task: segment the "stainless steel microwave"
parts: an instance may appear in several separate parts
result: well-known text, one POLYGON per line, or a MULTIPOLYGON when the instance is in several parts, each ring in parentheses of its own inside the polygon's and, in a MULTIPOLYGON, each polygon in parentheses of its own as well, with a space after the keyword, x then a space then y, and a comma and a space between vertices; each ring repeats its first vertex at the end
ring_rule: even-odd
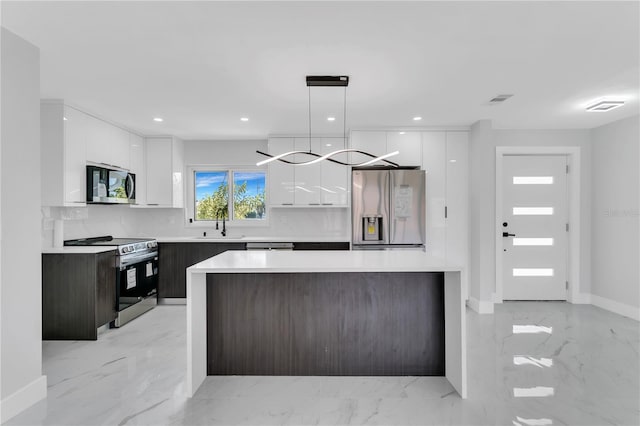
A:
POLYGON ((87 193, 86 200, 87 203, 101 204, 135 204, 135 174, 129 172, 124 170, 113 169, 99 166, 87 165, 86 170, 87 193))

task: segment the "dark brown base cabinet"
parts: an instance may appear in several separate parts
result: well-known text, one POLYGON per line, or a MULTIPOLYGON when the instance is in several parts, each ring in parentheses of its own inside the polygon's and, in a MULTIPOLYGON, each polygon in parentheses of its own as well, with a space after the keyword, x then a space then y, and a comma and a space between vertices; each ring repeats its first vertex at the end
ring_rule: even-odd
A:
MULTIPOLYGON (((233 242, 226 243, 204 242, 180 242, 176 243, 159 243, 159 272, 158 299, 173 298, 186 298, 186 268, 228 250, 246 250, 246 244, 233 242)), ((294 242, 294 250, 349 250, 349 242, 294 242)))
POLYGON ((115 251, 98 253, 82 254, 42 254, 42 340, 97 340, 97 328, 116 320, 116 284, 115 251))
POLYGON ((198 242, 186 242, 184 243, 159 243, 159 267, 158 298, 186 298, 186 268, 214 256, 229 250, 246 250, 246 243, 220 243, 198 242))
POLYGON ((207 375, 297 375, 314 376, 337 375, 366 376, 445 376, 444 272, 367 272, 331 273, 226 273, 207 274, 207 375))

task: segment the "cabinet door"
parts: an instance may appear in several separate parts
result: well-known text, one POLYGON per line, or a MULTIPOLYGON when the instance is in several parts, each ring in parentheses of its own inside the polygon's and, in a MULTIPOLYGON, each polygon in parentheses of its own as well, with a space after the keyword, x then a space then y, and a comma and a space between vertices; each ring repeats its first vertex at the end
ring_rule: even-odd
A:
POLYGON ((136 204, 140 205, 144 205, 147 203, 146 194, 146 178, 145 155, 145 139, 132 133, 129 134, 131 164, 130 165, 131 172, 135 174, 136 190, 135 188, 136 196, 136 204))
POLYGON ((147 138, 146 143, 147 195, 147 205, 172 206, 173 185, 172 178, 172 138, 147 138))
POLYGON ((89 116, 73 108, 64 106, 64 164, 63 168, 64 178, 64 204, 68 203, 77 205, 86 203, 86 141, 88 129, 88 122, 89 116))
POLYGON ((115 252, 108 252, 96 254, 96 279, 95 283, 96 287, 96 313, 95 311, 96 321, 95 326, 99 327, 110 322, 115 320, 117 315, 115 307, 116 305, 116 277, 115 252))
POLYGON ((468 240, 468 132, 447 132, 446 137, 447 156, 446 167, 447 228, 446 237, 446 259, 452 264, 467 266, 469 241, 468 240))
MULTIPOLYGON (((274 161, 268 164, 269 180, 269 192, 268 197, 270 205, 274 206, 289 205, 293 205, 294 201, 294 190, 295 186, 294 177, 294 166, 277 161, 274 161)), ((294 150, 294 138, 270 138, 268 144, 268 152, 273 155, 276 155, 294 150)))
POLYGON ((120 128, 109 124, 110 128, 111 140, 108 146, 110 148, 111 154, 110 158, 111 160, 111 164, 120 168, 130 170, 130 147, 129 132, 120 128))
MULTIPOLYGON (((321 191, 321 164, 317 163, 312 165, 300 166, 293 166, 295 182, 294 201, 295 205, 320 205, 321 199, 320 193, 321 191)), ((320 152, 320 146, 321 139, 317 138, 311 138, 311 147, 309 143, 309 138, 295 138, 295 151, 307 151, 311 148, 312 151, 316 153, 320 152)), ((296 162, 300 162, 313 160, 315 157, 303 154, 298 154, 294 157, 296 162)))
POLYGON ((402 166, 422 166, 422 153, 421 132, 401 132, 395 131, 387 133, 387 141, 386 152, 400 151, 398 155, 389 158, 389 160, 394 162, 402 166))
MULTIPOLYGON (((351 138, 350 140, 351 148, 363 151, 378 156, 387 153, 387 132, 381 131, 357 131, 351 133, 351 138)), ((362 163, 371 160, 372 158, 368 156, 356 153, 351 153, 351 163, 362 163)), ((386 163, 382 162, 378 162, 373 165, 385 165, 386 163)))
POLYGON ((184 208, 184 180, 183 178, 184 174, 183 170, 184 166, 184 156, 183 141, 175 138, 173 138, 172 145, 172 157, 171 159, 172 163, 171 175, 172 183, 172 206, 176 208, 184 208))
POLYGON ((446 195, 445 181, 446 171, 445 161, 446 161, 446 132, 422 132, 423 148, 423 168, 426 173, 426 237, 425 242, 426 252, 435 257, 446 259, 446 228, 445 217, 446 195))
MULTIPOLYGON (((348 203, 349 190, 348 192, 348 177, 349 167, 334 163, 327 160, 321 161, 321 205, 339 205, 346 206, 348 203)), ((322 138, 320 153, 324 155, 344 148, 344 140, 341 138, 322 138)), ((341 161, 348 162, 348 154, 338 154, 332 158, 341 161)))
POLYGON ((87 161, 103 164, 110 165, 112 164, 112 155, 110 150, 111 128, 109 124, 92 116, 87 115, 87 128, 86 151, 87 161))

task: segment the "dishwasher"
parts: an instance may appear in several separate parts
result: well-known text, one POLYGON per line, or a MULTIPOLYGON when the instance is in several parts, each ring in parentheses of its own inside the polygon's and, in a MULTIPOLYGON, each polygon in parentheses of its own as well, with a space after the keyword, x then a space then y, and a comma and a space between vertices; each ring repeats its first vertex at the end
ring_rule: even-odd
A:
POLYGON ((294 243, 290 242, 247 242, 246 245, 246 250, 294 250, 294 243))

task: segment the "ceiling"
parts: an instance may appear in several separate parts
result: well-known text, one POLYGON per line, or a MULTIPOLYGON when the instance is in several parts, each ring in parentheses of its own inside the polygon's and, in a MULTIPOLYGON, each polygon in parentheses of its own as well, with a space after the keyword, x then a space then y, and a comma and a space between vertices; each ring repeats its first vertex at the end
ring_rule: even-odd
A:
MULTIPOLYGON (((305 75, 349 75, 351 80, 347 91, 347 129, 398 128, 469 125, 480 119, 492 119, 495 128, 559 129, 592 128, 639 113, 640 35, 639 2, 332 2, 239 2, 171 1, 115 2, 76 1, 18 2, 2 1, 2 25, 41 49, 41 97, 58 98, 144 134, 172 134, 185 139, 257 139, 272 134, 308 133, 309 93, 305 83, 305 75), (625 106, 605 113, 584 112, 585 103, 604 96, 624 97, 625 106), (498 94, 515 94, 501 105, 488 105, 489 100, 498 94), (153 117, 163 117, 163 123, 153 122, 153 117)), ((343 89, 315 88, 311 92, 313 132, 343 134, 343 89), (340 118, 330 124, 324 116, 330 114, 340 118)))

